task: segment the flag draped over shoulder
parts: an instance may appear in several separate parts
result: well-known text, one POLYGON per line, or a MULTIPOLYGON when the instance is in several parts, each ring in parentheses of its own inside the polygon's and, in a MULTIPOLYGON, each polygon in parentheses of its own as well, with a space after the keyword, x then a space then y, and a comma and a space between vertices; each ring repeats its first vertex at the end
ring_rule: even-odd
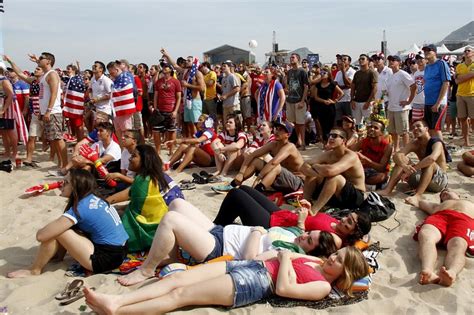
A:
MULTIPOLYGON (((199 62, 198 58, 194 58, 193 61, 192 65, 187 81, 188 84, 192 84, 192 82, 195 76, 199 66, 199 62)), ((191 109, 192 107, 192 90, 186 87, 184 95, 185 94, 186 95, 185 104, 188 109, 191 109)))
POLYGON ((63 112, 64 117, 71 118, 82 118, 84 110, 84 101, 85 85, 82 76, 77 75, 69 79, 65 92, 65 96, 64 98, 65 102, 63 112))
POLYGON ((116 116, 122 116, 129 115, 133 114, 136 110, 133 91, 133 83, 130 78, 126 73, 122 72, 115 80, 113 85, 112 100, 116 116))
POLYGON ((258 92, 257 105, 259 123, 264 120, 267 121, 272 121, 277 114, 278 106, 274 106, 275 98, 275 90, 276 80, 272 80, 269 84, 266 83, 261 86, 258 92))

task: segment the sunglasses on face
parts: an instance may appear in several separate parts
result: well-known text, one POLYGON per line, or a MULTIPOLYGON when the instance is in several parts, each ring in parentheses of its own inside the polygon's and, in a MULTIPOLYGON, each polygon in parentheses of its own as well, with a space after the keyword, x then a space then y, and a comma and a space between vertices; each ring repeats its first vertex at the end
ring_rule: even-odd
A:
POLYGON ((331 133, 330 132, 329 137, 335 139, 338 137, 342 138, 340 139, 345 139, 343 136, 337 133, 331 133))
POLYGON ((40 60, 40 61, 44 59, 48 59, 44 56, 39 56, 38 60, 40 60))

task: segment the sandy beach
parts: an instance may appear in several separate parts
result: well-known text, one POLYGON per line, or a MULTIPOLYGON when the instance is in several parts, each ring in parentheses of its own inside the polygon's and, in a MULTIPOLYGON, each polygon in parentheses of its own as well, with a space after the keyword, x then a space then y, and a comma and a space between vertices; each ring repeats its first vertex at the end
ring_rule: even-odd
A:
MULTIPOLYGON (((42 183, 55 181, 56 178, 45 178, 48 169, 54 169, 55 164, 48 160, 50 154, 37 151, 36 156, 40 162, 40 169, 21 168, 9 173, 0 173, 0 308, 6 307, 9 314, 86 314, 90 312, 89 308, 82 312, 78 309, 85 304, 84 298, 67 306, 59 306, 54 297, 72 278, 65 276, 65 270, 73 261, 68 255, 62 263, 49 263, 42 275, 20 279, 6 279, 6 272, 29 266, 38 248, 38 243, 35 239, 36 231, 62 213, 66 199, 59 197, 59 190, 50 191, 38 196, 25 197, 22 192, 28 187, 42 183)), ((381 223, 389 229, 397 225, 395 218, 400 221, 400 226, 393 231, 389 232, 379 224, 373 226, 371 233, 371 241, 379 241, 383 250, 378 259, 380 268, 373 278, 373 283, 367 300, 351 305, 325 309, 320 313, 385 314, 473 314, 474 270, 474 259, 467 258, 466 267, 460 274, 454 286, 449 288, 433 285, 422 286, 418 284, 419 261, 417 255, 417 244, 412 238, 415 225, 424 218, 425 214, 403 202, 405 187, 401 183, 391 199, 395 204, 397 210, 396 215, 381 223)), ((209 185, 198 185, 196 190, 184 191, 186 199, 203 211, 209 218, 213 219, 224 197, 211 191, 209 185)), ((450 187, 465 198, 473 199, 474 189, 474 179, 462 176, 456 169, 456 164, 460 158, 461 150, 453 155, 453 161, 448 172, 450 187)), ((134 290, 138 287, 123 287, 116 282, 117 275, 94 275, 84 279, 86 285, 95 287, 97 291, 116 294, 134 290)), ((304 314, 315 313, 312 309, 300 307, 294 308, 276 308, 263 304, 256 304, 252 306, 230 310, 231 314, 267 313, 304 314)), ((209 307, 183 310, 174 313, 213 314, 221 314, 226 309, 209 307)), ((177 181, 191 178, 191 173, 200 169, 192 168, 181 174, 169 174, 177 181)), ((319 152, 318 146, 313 146, 303 153, 306 160, 319 152)), ((432 201, 438 201, 438 195, 426 194, 425 198, 432 201)), ((444 258, 445 251, 440 251, 440 256, 444 258)), ((459 139, 454 142, 460 144, 459 139)))

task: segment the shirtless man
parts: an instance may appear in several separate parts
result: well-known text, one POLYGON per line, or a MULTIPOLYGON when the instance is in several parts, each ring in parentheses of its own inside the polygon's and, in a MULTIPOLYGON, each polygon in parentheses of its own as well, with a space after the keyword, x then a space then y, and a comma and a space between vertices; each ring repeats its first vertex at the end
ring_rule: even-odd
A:
POLYGON ((338 127, 331 130, 329 136, 328 143, 324 152, 309 162, 304 164, 301 170, 306 177, 304 187, 304 197, 307 201, 316 199, 311 208, 311 215, 315 215, 319 211, 326 205, 337 207, 343 209, 352 209, 356 208, 364 201, 365 183, 364 169, 357 153, 352 151, 346 147, 347 133, 341 128, 338 127))
POLYGON ((439 192, 447 186, 448 180, 446 173, 448 155, 441 140, 435 137, 431 138, 425 121, 421 120, 416 122, 412 125, 413 133, 415 139, 394 155, 393 159, 396 165, 393 170, 389 181, 385 189, 379 191, 379 194, 386 196, 391 194, 397 183, 401 180, 407 180, 410 186, 416 190, 414 195, 406 199, 407 202, 415 202, 410 199, 420 199, 421 195, 427 190, 433 192, 439 192), (416 164, 412 163, 408 156, 411 152, 415 153, 420 161, 416 164))
POLYGON ((270 187, 282 192, 288 193, 297 191, 303 188, 303 181, 301 173, 298 171, 304 162, 302 157, 294 144, 289 141, 289 137, 293 128, 290 124, 274 123, 275 140, 254 151, 246 156, 239 172, 231 184, 233 186, 239 186, 247 179, 251 177, 254 173, 258 172, 255 189, 263 191, 270 187), (273 158, 267 163, 261 158, 266 156, 269 153, 273 158))
POLYGON ((174 63, 168 52, 162 47, 161 52, 177 71, 183 73, 183 80, 181 80, 181 85, 184 89, 183 93, 184 107, 184 137, 192 137, 197 131, 196 127, 199 117, 202 113, 202 101, 200 93, 205 91, 206 88, 203 74, 196 68, 194 72, 192 69, 194 59, 192 56, 188 56, 184 67, 181 67, 174 63), (187 89, 191 90, 191 99, 187 99, 187 89), (191 78, 191 82, 188 82, 189 78, 191 78))
POLYGON ((445 286, 450 286, 455 282, 457 274, 462 270, 465 264, 465 251, 474 252, 474 203, 467 200, 461 200, 459 196, 454 192, 444 189, 440 194, 440 204, 431 203, 424 200, 416 199, 407 200, 408 203, 428 213, 429 215, 420 226, 416 228, 415 238, 419 240, 419 256, 421 261, 420 284, 439 284, 445 286), (447 249, 447 254, 443 264, 437 274, 433 272, 437 258, 437 252, 436 245, 440 242, 445 245, 447 249))

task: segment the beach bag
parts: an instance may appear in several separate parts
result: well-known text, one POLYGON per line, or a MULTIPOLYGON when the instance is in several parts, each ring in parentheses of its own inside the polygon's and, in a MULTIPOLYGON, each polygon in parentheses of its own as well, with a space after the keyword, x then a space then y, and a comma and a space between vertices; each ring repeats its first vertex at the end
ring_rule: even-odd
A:
POLYGON ((394 203, 387 198, 383 196, 381 196, 375 192, 370 192, 367 197, 360 206, 358 210, 360 212, 364 212, 368 214, 372 222, 376 222, 383 221, 389 218, 395 211, 395 207, 394 203))
POLYGON ((149 123, 152 127, 156 127, 160 125, 164 120, 165 119, 163 115, 161 114, 159 110, 154 110, 150 116, 149 119, 149 123))

